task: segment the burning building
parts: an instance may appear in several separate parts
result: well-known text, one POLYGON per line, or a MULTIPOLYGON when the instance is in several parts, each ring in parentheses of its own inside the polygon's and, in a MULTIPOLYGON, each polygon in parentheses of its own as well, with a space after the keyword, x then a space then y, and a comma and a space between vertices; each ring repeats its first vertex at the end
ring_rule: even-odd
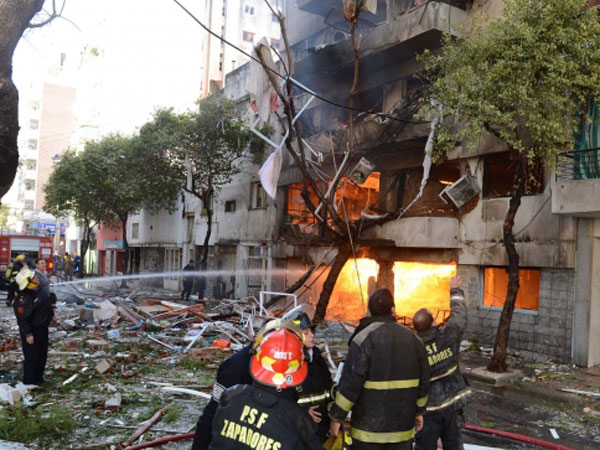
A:
MULTIPOLYGON (((501 236, 515 167, 504 144, 492 137, 482 139, 474 155, 458 145, 443 163, 433 166, 426 181, 423 176, 424 147, 431 127, 413 118, 424 83, 417 75, 422 68, 415 55, 441 47, 443 33, 452 31, 454 25, 466 24, 474 13, 483 11, 492 17, 501 11, 502 2, 376 0, 376 8, 361 16, 358 33, 362 34, 360 68, 354 104, 357 109, 367 111, 355 115, 352 130, 353 159, 347 162, 349 168, 339 180, 331 200, 340 219, 358 223, 353 244, 344 250, 314 216, 320 214, 318 197, 286 150, 282 154, 282 168, 275 199, 268 198, 257 176, 259 165, 252 165, 221 191, 214 205, 214 223, 209 262, 211 269, 264 269, 264 275, 236 274, 223 282, 234 296, 254 295, 261 289, 280 291, 290 288, 310 266, 318 266, 296 291, 301 300, 317 303, 329 272, 339 270, 325 317, 333 320, 356 321, 364 314, 369 293, 384 286, 394 293, 397 314, 408 323, 416 310, 427 306, 442 321, 449 312, 448 278, 460 273, 469 309, 468 336, 487 346, 493 343, 506 291, 507 259, 501 236), (343 251, 350 252, 338 268, 333 257, 343 251), (378 220, 399 210, 403 212, 399 219, 378 220), (361 227, 360 217, 368 218, 370 225, 361 227), (287 269, 272 276, 271 269, 287 269), (414 201, 423 183, 422 196, 414 201)), ((527 175, 531 182, 515 220, 514 231, 520 256, 520 291, 511 327, 509 349, 527 357, 558 360, 585 365, 600 364, 600 280, 600 211, 598 178, 561 172, 561 178, 539 167, 527 175)), ((311 94, 297 90, 295 99, 298 108, 307 105, 297 124, 307 145, 304 156, 314 170, 316 184, 324 193, 333 182, 348 148, 349 111, 337 105, 347 103, 353 80, 353 51, 338 0, 299 0, 285 2, 286 28, 294 62, 294 79, 328 99, 310 101, 311 94)), ((248 87, 253 76, 249 63, 227 74, 224 94, 243 104, 249 102, 248 87)), ((199 214, 180 227, 190 239, 198 241, 206 226, 199 214)), ((273 139, 284 137, 280 128, 276 127, 273 139)))

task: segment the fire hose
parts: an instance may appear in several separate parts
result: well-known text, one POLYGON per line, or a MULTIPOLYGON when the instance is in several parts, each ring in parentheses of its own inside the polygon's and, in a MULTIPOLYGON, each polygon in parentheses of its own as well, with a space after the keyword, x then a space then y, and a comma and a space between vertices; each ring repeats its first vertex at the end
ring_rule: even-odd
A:
POLYGON ((490 434, 494 434, 498 436, 505 437, 522 442, 531 444, 555 450, 574 450, 573 448, 531 437, 515 433, 474 425, 466 424, 464 427, 465 430, 473 431, 490 434))

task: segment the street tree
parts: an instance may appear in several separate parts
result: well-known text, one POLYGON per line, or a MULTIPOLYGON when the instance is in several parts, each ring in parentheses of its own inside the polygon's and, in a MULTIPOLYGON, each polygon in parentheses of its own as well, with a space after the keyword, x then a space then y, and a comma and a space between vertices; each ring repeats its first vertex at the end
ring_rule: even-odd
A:
POLYGON ((29 28, 40 27, 61 16, 65 1, 59 4, 54 0, 52 2, 52 10, 47 12, 41 12, 45 0, 0 0, 0 199, 8 192, 14 180, 18 165, 18 157, 17 138, 19 130, 18 115, 18 92, 12 80, 12 59, 17 44, 25 31, 29 28), (38 13, 44 16, 33 23, 31 22, 38 13))
POLYGON ((128 253, 127 220, 133 214, 143 209, 154 212, 164 209, 170 212, 174 211, 180 188, 180 175, 174 169, 165 155, 146 146, 139 136, 129 137, 118 135, 110 135, 96 142, 88 142, 81 156, 86 162, 88 178, 87 191, 90 196, 90 201, 94 202, 102 215, 100 219, 110 225, 121 226, 123 233, 123 272, 126 273, 128 268, 128 253))
MULTIPOLYGON (((57 217, 70 216, 83 228, 83 237, 81 241, 81 258, 83 262, 90 246, 92 230, 100 221, 110 216, 110 211, 104 209, 104 204, 99 202, 93 192, 95 184, 99 181, 96 177, 95 169, 92 165, 93 159, 87 158, 82 154, 77 154, 72 151, 67 151, 62 155, 61 160, 56 166, 44 188, 45 194, 45 210, 57 217)), ((79 276, 83 277, 85 273, 85 265, 81 264, 79 276)))
POLYGON ((503 226, 503 242, 508 259, 508 289, 498 326, 490 370, 501 372, 506 370, 507 347, 511 321, 519 288, 519 258, 513 233, 514 220, 528 185, 529 169, 537 164, 553 169, 558 154, 573 147, 573 134, 581 120, 591 95, 597 95, 600 88, 600 26, 597 9, 589 7, 587 0, 506 0, 502 16, 493 20, 480 15, 473 19, 468 30, 461 30, 457 39, 446 36, 440 55, 426 55, 424 61, 431 80, 432 98, 437 105, 442 105, 444 113, 455 117, 461 127, 450 127, 451 119, 441 125, 437 137, 436 156, 442 159, 446 151, 462 141, 473 149, 483 133, 489 133, 504 142, 516 167, 510 199, 503 226))
MULTIPOLYGON (((215 194, 241 172, 243 162, 253 159, 253 155, 261 151, 262 143, 255 138, 246 125, 244 119, 235 102, 220 96, 212 96, 200 101, 198 111, 189 111, 178 114, 169 109, 160 110, 156 112, 152 121, 144 125, 140 131, 140 138, 151 148, 168 155, 172 169, 179 170, 182 178, 187 177, 187 181, 182 186, 184 190, 201 201, 202 211, 206 218, 207 230, 204 238, 200 262, 200 270, 207 270, 209 244, 212 232, 213 220, 213 202, 215 194)), ((201 283, 201 291, 205 285, 201 283)))

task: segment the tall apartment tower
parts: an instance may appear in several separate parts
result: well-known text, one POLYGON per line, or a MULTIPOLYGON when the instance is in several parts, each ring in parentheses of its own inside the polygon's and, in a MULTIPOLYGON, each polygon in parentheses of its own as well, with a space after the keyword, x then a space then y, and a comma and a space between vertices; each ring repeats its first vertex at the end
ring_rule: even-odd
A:
MULTIPOLYGON (((202 18, 204 24, 224 39, 248 53, 252 53, 253 46, 265 37, 269 43, 277 48, 279 44, 280 34, 279 22, 263 0, 204 0, 204 14, 202 18)), ((248 57, 236 49, 207 32, 203 37, 201 47, 201 66, 202 74, 200 90, 201 99, 223 88, 225 74, 233 70, 248 61, 248 57)), ((272 0, 271 5, 275 8, 282 9, 284 0, 272 0)))

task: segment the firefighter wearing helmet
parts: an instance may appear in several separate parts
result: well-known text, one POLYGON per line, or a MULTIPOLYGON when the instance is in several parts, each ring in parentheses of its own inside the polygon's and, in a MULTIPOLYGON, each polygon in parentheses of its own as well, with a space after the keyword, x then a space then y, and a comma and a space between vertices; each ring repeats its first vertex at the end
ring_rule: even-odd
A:
POLYGON ((323 449, 316 434, 315 425, 302 407, 297 404, 294 390, 306 379, 307 367, 302 337, 286 324, 276 324, 258 335, 253 347, 250 364, 250 373, 253 380, 252 385, 237 385, 225 391, 220 398, 220 404, 213 421, 212 438, 209 449, 217 450, 228 449, 279 450, 314 450, 323 449))
POLYGON ((23 267, 25 263, 25 255, 21 254, 16 256, 12 262, 8 266, 4 274, 5 281, 8 285, 8 292, 6 300, 7 306, 11 306, 13 300, 16 293, 18 289, 16 281, 16 277, 19 273, 23 267))
POLYGON ((48 336, 48 328, 51 322, 55 321, 53 308, 49 292, 41 289, 39 279, 34 271, 25 266, 17 275, 15 279, 19 290, 13 302, 13 306, 19 329, 24 357, 24 372, 23 383, 41 385, 44 381, 43 373, 46 365, 49 341, 48 336))

